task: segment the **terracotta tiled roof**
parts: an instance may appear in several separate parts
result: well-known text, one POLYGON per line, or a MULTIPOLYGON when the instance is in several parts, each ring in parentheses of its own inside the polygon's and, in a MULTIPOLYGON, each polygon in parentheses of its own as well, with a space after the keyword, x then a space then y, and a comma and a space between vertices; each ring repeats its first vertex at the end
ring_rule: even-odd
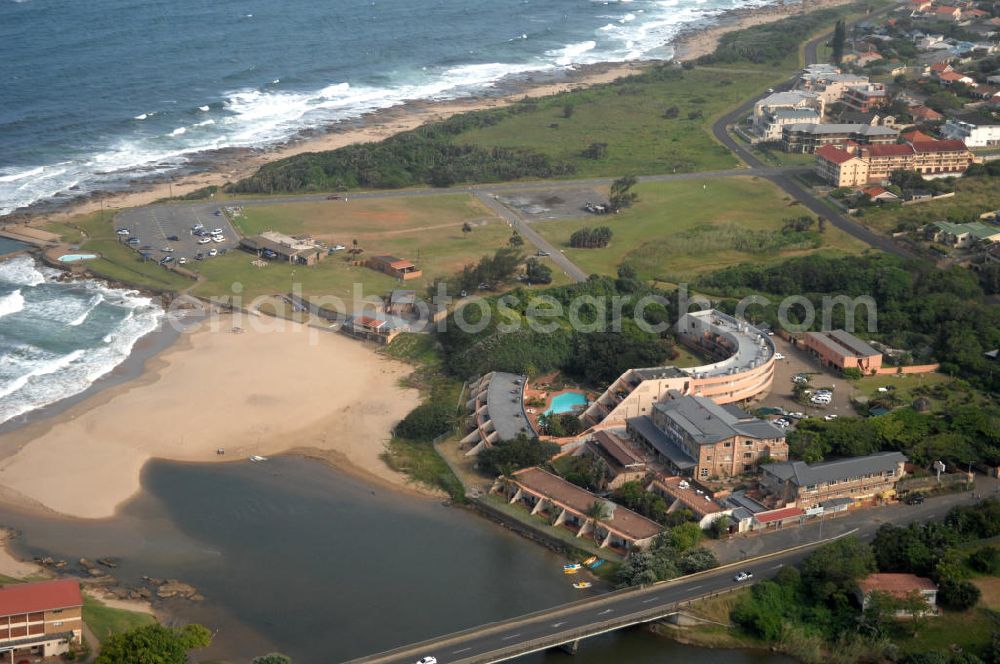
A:
POLYGON ((766 512, 761 512, 753 516, 758 523, 767 523, 777 521, 781 521, 786 519, 804 515, 806 513, 801 508, 793 507, 790 507, 766 512))
POLYGON ((13 584, 0 589, 0 616, 8 616, 17 614, 37 612, 47 610, 62 609, 82 606, 83 601, 78 581, 69 580, 56 580, 35 583, 13 584))
POLYGON ((838 148, 832 145, 824 145, 815 151, 816 155, 826 160, 836 164, 842 164, 856 157, 850 152, 838 148))
POLYGON ((914 150, 909 144, 885 144, 883 145, 872 145, 867 148, 868 154, 873 157, 904 156, 913 154, 914 150))
POLYGON ((913 142, 912 145, 915 152, 923 153, 965 151, 968 149, 963 141, 959 140, 939 140, 935 141, 927 141, 913 142))

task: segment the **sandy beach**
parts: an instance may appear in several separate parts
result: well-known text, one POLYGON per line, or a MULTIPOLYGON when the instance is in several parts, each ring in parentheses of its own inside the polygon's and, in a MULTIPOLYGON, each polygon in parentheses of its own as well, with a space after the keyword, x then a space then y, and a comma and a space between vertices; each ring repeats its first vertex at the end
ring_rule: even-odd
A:
POLYGON ((150 360, 142 377, 99 392, 62 413, 0 436, 0 447, 7 456, 0 462, 0 481, 5 499, 79 518, 106 518, 139 490, 142 466, 153 457, 184 461, 248 463, 248 455, 268 456, 296 448, 337 461, 338 468, 363 474, 366 478, 399 488, 409 487, 405 477, 389 469, 379 457, 393 425, 419 403, 419 392, 399 385, 412 368, 381 356, 370 347, 340 335, 284 321, 269 321, 270 330, 243 323, 243 333, 233 333, 231 321, 223 319, 217 329, 206 328, 185 334, 168 350, 150 360))

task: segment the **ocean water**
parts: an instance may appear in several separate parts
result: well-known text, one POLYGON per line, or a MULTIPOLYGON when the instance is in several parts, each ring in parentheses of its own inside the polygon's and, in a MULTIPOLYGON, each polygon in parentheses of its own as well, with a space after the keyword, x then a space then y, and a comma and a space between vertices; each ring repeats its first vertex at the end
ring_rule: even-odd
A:
POLYGON ((56 282, 53 278, 61 272, 38 266, 30 256, 21 256, 0 262, 0 424, 30 411, 80 393, 127 358, 136 341, 157 328, 164 312, 148 298, 131 291, 110 288, 96 281, 56 282))
POLYGON ((769 4, 772 0, 272 0, 0 0, 0 79, 4 83, 0 106, 0 217, 28 205, 124 186, 135 179, 167 174, 189 166, 199 152, 238 147, 262 147, 287 140, 301 132, 416 99, 446 99, 483 91, 506 77, 534 71, 554 71, 586 63, 671 56, 668 43, 684 26, 710 20, 728 9, 769 4))

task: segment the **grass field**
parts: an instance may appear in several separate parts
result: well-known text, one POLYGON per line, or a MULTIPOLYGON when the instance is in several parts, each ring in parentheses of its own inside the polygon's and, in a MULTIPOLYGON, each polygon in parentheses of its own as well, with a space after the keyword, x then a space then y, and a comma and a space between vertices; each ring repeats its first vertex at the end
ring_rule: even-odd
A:
MULTIPOLYGON (((236 221, 240 231, 246 235, 274 229, 289 234, 309 234, 319 239, 350 246, 355 239, 364 252, 361 256, 388 254, 411 260, 423 270, 423 277, 405 282, 405 288, 421 290, 436 278, 451 276, 464 267, 508 244, 511 232, 507 224, 467 193, 435 196, 415 196, 287 204, 246 208, 246 217, 236 221), (466 222, 472 227, 471 233, 461 231, 466 222)), ((346 252, 334 254, 314 266, 295 266, 273 261, 263 268, 253 266, 251 255, 238 251, 198 264, 194 268, 207 279, 193 291, 202 296, 226 297, 232 293, 232 283, 241 284, 244 301, 261 295, 288 292, 293 282, 299 284, 305 296, 335 296, 347 302, 354 300, 354 284, 360 284, 364 295, 382 295, 400 285, 396 279, 365 267, 352 265, 346 252)), ((533 252, 533 248, 526 244, 525 253, 533 252)))
POLYGON ((981 176, 960 179, 956 180, 956 195, 952 198, 906 206, 896 206, 866 209, 863 217, 858 217, 861 222, 881 232, 893 232, 902 224, 918 226, 937 221, 963 222, 977 220, 982 213, 1000 210, 1000 189, 996 178, 981 176))
POLYGON ((742 262, 767 262, 820 250, 854 253, 864 251, 865 245, 829 225, 821 236, 820 248, 795 248, 748 252, 736 248, 748 233, 780 230, 785 219, 809 214, 802 206, 792 204, 789 198, 770 182, 756 178, 740 177, 661 183, 642 183, 635 188, 640 200, 632 207, 615 216, 537 223, 534 227, 584 270, 592 273, 614 275, 619 264, 627 262, 636 268, 641 278, 675 283, 689 279, 699 274, 742 262), (598 225, 608 225, 614 233, 610 246, 602 249, 569 249, 568 239, 576 229, 598 225))
POLYGON ((981 391, 970 388, 965 382, 940 373, 900 375, 895 374, 866 377, 849 382, 859 393, 871 397, 886 396, 878 391, 879 387, 893 387, 891 394, 895 396, 901 404, 910 404, 919 397, 924 397, 930 400, 930 409, 935 412, 947 412, 959 406, 970 404, 983 404, 989 401, 990 397, 981 391))
POLYGON ((765 69, 752 73, 745 71, 738 73, 697 68, 689 71, 675 70, 673 79, 657 80, 651 76, 637 76, 606 85, 561 94, 539 100, 532 110, 509 116, 493 126, 464 132, 455 137, 454 142, 489 147, 527 148, 575 165, 575 177, 681 172, 734 168, 738 160, 712 138, 708 130, 712 120, 782 77, 786 72, 765 69), (584 157, 581 153, 594 143, 607 143, 606 155, 597 159, 584 157), (677 107, 677 117, 667 118, 664 113, 671 107, 677 107), (568 105, 573 109, 569 118, 564 111, 568 105))
POLYGON ((103 640, 112 634, 126 631, 156 622, 155 618, 148 614, 109 607, 97 600, 85 595, 84 600, 83 616, 84 620, 98 639, 103 640))

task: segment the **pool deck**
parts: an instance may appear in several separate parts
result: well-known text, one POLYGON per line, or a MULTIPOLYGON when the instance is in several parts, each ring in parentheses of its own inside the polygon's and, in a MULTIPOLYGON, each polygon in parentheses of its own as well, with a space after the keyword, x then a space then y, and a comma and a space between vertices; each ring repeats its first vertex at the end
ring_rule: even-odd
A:
MULTIPOLYGON (((558 374, 553 373, 537 377, 535 380, 525 385, 524 396, 526 406, 525 413, 538 430, 538 418, 551 408, 553 399, 565 393, 583 394, 590 402, 592 395, 587 390, 572 385, 559 390, 546 389, 547 385, 558 378, 558 374), (535 399, 545 399, 545 405, 540 407, 527 406, 527 402, 535 399)), ((560 440, 553 440, 554 443, 560 440)), ((540 436, 544 439, 548 437, 540 436)))

